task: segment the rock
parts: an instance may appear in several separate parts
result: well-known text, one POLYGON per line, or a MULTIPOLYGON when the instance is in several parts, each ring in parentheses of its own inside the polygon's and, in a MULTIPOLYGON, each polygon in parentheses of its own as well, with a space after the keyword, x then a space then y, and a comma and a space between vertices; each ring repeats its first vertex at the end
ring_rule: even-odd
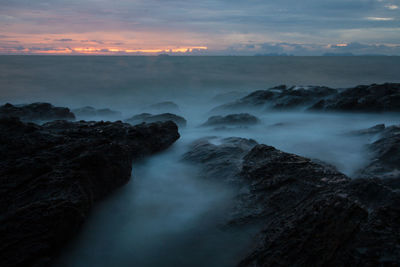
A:
POLYGON ((196 141, 191 145, 188 152, 183 155, 183 160, 194 163, 201 164, 203 176, 209 179, 213 179, 228 180, 235 183, 235 177, 239 172, 241 168, 241 159, 248 151, 258 143, 251 139, 238 138, 234 137, 221 139, 215 137, 213 138, 203 138, 196 141), (213 145, 212 141, 218 143, 213 145))
POLYGON ((160 122, 171 121, 175 122, 178 126, 183 127, 185 127, 187 123, 185 119, 182 117, 174 114, 168 113, 153 115, 149 113, 143 113, 134 116, 126 120, 125 121, 132 124, 137 124, 145 122, 148 123, 160 121, 160 122))
POLYGON ((258 90, 238 100, 215 108, 212 112, 232 110, 263 109, 282 109, 305 108, 309 105, 315 103, 323 98, 327 98, 337 93, 337 90, 326 87, 318 86, 295 86, 288 88, 283 85, 265 90, 258 90))
POLYGON ((102 119, 109 118, 118 118, 122 116, 121 112, 112 110, 107 108, 101 109, 96 109, 92 107, 88 106, 80 108, 74 109, 73 112, 78 118, 88 118, 93 119, 98 118, 102 119))
POLYGON ((55 107, 48 103, 35 103, 24 105, 13 105, 8 103, 0 107, 0 116, 18 117, 24 121, 47 121, 61 119, 70 120, 74 120, 75 116, 68 108, 60 107, 55 107))
POLYGON ((179 138, 177 127, 173 122, 156 123, 133 126, 120 122, 83 122, 53 121, 40 126, 36 124, 22 122, 17 118, 0 118, 0 256, 0 266, 49 266, 52 260, 81 227, 93 205, 127 182, 131 176, 132 161, 167 148, 179 138))
POLYGON ((163 113, 167 112, 176 113, 180 112, 179 106, 175 103, 171 101, 166 101, 158 103, 149 106, 144 109, 146 110, 159 113, 159 112, 163 112, 163 113))
POLYGON ((329 99, 322 99, 309 108, 311 110, 322 110, 345 111, 370 112, 387 112, 400 111, 400 83, 386 83, 384 84, 361 85, 353 88, 346 89, 333 97, 329 99))
POLYGON ((295 86, 288 88, 285 86, 280 86, 265 90, 256 91, 236 101, 219 106, 213 109, 212 112, 217 112, 229 110, 238 110, 259 109, 263 110, 268 109, 301 109, 314 110, 337 111, 374 112, 389 112, 400 111, 400 83, 386 83, 384 84, 361 85, 353 88, 341 89, 334 89, 322 86, 295 86))
POLYGON ((212 178, 234 179, 245 186, 248 190, 241 190, 237 197, 238 204, 229 224, 262 224, 262 230, 259 234, 251 253, 240 262, 238 266, 373 266, 380 265, 395 266, 400 263, 400 192, 385 183, 386 179, 360 179, 352 180, 332 167, 306 158, 280 151, 271 146, 261 145, 253 145, 251 149, 241 149, 232 144, 229 149, 233 151, 233 168, 231 162, 224 160, 218 161, 219 157, 226 150, 224 143, 217 145, 204 144, 192 147, 188 155, 196 154, 193 162, 200 165, 206 175, 215 174, 212 178))
POLYGON ((252 125, 256 124, 260 122, 258 118, 254 116, 247 113, 241 113, 239 114, 232 114, 225 116, 213 116, 208 118, 208 120, 201 126, 210 126, 229 125, 252 125))
POLYGON ((400 178, 400 126, 390 126, 381 131, 379 135, 377 140, 371 144, 367 145, 367 150, 369 153, 370 163, 361 170, 359 171, 358 176, 361 177, 370 177, 393 178, 400 178))

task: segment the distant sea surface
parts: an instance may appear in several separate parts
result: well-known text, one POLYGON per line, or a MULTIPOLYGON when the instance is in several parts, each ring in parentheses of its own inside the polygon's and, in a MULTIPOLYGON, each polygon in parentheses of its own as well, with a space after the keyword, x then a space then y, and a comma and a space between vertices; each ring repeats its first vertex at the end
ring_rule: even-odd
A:
POLYGON ((280 57, 264 56, 244 57, 232 57, 153 56, 0 56, 0 102, 23 103, 35 101, 47 101, 60 105, 77 106, 88 105, 114 107, 128 107, 129 105, 151 103, 157 100, 187 99, 187 101, 207 101, 201 97, 207 94, 207 97, 221 93, 233 91, 241 92, 268 88, 279 84, 296 85, 324 85, 337 88, 373 83, 400 82, 400 57, 280 57))

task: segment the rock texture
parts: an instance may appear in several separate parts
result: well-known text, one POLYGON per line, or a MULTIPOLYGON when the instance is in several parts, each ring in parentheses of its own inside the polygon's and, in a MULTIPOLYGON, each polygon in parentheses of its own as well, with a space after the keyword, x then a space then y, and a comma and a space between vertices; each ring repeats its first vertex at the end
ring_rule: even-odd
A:
POLYGON ((74 120, 75 116, 68 108, 60 107, 55 107, 48 103, 35 103, 24 105, 13 105, 8 103, 0 107, 0 116, 9 116, 18 117, 24 121, 47 121, 61 119, 70 120, 74 120))
POLYGON ((224 160, 215 162, 214 158, 225 151, 228 144, 221 140, 222 144, 206 144, 203 139, 203 144, 192 146, 184 158, 203 167, 206 175, 213 174, 213 178, 239 180, 248 190, 241 190, 237 198, 237 210, 232 216, 231 224, 243 224, 260 223, 263 227, 251 253, 238 264, 240 266, 397 266, 400 262, 400 191, 390 186, 385 179, 350 179, 331 166, 292 154, 286 153, 265 145, 237 146, 231 143, 229 150, 236 151, 232 161, 225 159, 236 168, 222 167, 228 164, 224 160))
POLYGON ((400 111, 400 83, 386 83, 384 84, 361 85, 353 88, 341 89, 336 89, 320 86, 296 86, 288 88, 284 85, 265 90, 256 91, 236 101, 216 107, 212 112, 239 110, 259 109, 263 110, 268 109, 301 109, 314 110, 337 111, 360 112, 387 112, 400 111))
POLYGON ((166 148, 179 138, 177 127, 173 122, 146 124, 134 126, 120 122, 84 122, 52 121, 41 126, 31 123, 24 123, 16 118, 0 118, 0 266, 48 266, 52 259, 71 237, 77 232, 87 216, 93 204, 105 197, 117 188, 123 185, 130 179, 133 160, 146 156, 166 148))
POLYGON ((400 111, 400 84, 396 83, 386 83, 384 84, 361 85, 354 88, 350 88, 343 91, 329 99, 323 99, 313 105, 310 109, 313 110, 324 110, 369 112, 400 111))
POLYGON ((246 113, 241 113, 239 114, 232 114, 224 116, 212 116, 208 118, 208 120, 201 126, 212 126, 231 125, 236 125, 245 126, 257 124, 261 121, 256 117, 250 114, 246 113))
POLYGON ((326 87, 314 86, 300 87, 294 86, 289 88, 283 85, 269 89, 256 91, 236 101, 222 105, 212 110, 212 112, 228 110, 268 109, 284 109, 303 108, 312 104, 324 98, 337 94, 337 90, 326 87))
POLYGON ((207 179, 220 179, 235 182, 237 182, 236 176, 240 171, 242 157, 253 147, 258 144, 255 140, 235 137, 221 139, 214 137, 210 137, 206 138, 203 138, 196 141, 191 145, 188 152, 183 155, 183 159, 189 162, 201 164, 202 172, 207 179), (218 144, 213 144, 212 141, 214 141, 218 144))
POLYGON ((86 106, 81 108, 73 109, 73 113, 79 118, 88 118, 92 119, 99 118, 105 120, 103 119, 115 118, 119 118, 122 116, 121 112, 113 110, 107 108, 101 109, 94 109, 96 108, 90 106, 86 106))
POLYGON ((400 179, 400 126, 392 126, 386 127, 383 125, 373 127, 363 131, 372 134, 371 132, 375 132, 376 138, 377 140, 366 147, 369 154, 370 163, 359 172, 358 176, 365 177, 372 177, 393 178, 400 179))
POLYGON ((149 113, 143 113, 134 116, 126 120, 125 121, 132 124, 137 124, 145 122, 148 123, 160 121, 161 122, 172 121, 181 127, 185 127, 187 123, 185 119, 182 117, 174 114, 168 113, 153 115, 149 113))

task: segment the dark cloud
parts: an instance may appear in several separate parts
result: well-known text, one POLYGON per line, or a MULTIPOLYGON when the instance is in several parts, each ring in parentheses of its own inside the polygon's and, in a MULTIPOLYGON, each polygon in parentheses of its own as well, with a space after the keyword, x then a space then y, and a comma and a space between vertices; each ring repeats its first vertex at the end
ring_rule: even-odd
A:
POLYGON ((56 39, 53 41, 64 42, 69 42, 73 41, 73 39, 65 38, 61 39, 56 39))

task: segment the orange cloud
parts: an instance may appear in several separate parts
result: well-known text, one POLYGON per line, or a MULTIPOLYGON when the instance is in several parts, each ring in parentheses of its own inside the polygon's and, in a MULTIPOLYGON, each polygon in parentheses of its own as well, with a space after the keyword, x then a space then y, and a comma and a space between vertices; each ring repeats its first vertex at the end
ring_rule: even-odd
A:
POLYGON ((48 54, 96 54, 100 55, 117 54, 148 54, 171 53, 189 53, 199 51, 208 50, 208 46, 195 44, 200 42, 195 39, 190 39, 178 38, 178 36, 173 36, 160 34, 156 36, 152 33, 142 33, 132 36, 132 33, 97 33, 88 35, 74 34, 52 34, 48 35, 42 34, 4 34, 5 38, 0 38, 0 53, 48 54), (18 43, 18 47, 3 44, 7 43, 10 44, 11 40, 18 43))

